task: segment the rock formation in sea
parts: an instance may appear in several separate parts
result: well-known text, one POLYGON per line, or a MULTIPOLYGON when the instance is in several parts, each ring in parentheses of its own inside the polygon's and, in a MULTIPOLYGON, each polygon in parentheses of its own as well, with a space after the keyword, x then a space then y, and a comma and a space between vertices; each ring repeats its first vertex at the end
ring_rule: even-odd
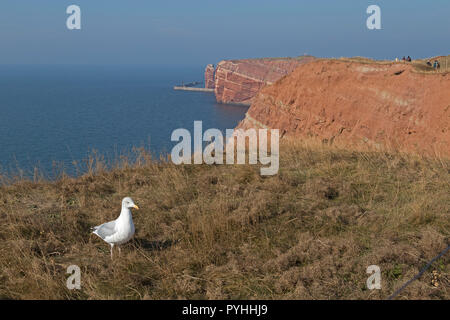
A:
MULTIPOLYGON (((244 120, 239 124, 237 128, 269 128, 280 129, 280 136, 303 137, 316 137, 330 143, 341 142, 348 145, 363 144, 374 146, 390 146, 400 150, 413 151, 435 155, 450 155, 450 73, 419 72, 413 64, 372 62, 364 63, 353 60, 319 59, 294 69, 292 73, 273 84, 264 88, 255 96, 244 120)), ((221 74, 215 80, 220 83, 221 74)))
MULTIPOLYGON (((308 56, 303 56, 294 58, 269 58, 253 59, 231 60, 224 60, 219 62, 215 70, 214 84, 216 98, 219 103, 226 103, 250 105, 253 98, 258 92, 262 88, 267 84, 271 84, 290 73, 298 66, 314 60, 314 57, 308 56)), ((208 65, 205 72, 205 86, 211 82, 211 77, 212 71, 210 65, 208 65)))
POLYGON ((215 87, 215 69, 213 64, 208 64, 205 69, 205 88, 210 89, 214 89, 215 87))

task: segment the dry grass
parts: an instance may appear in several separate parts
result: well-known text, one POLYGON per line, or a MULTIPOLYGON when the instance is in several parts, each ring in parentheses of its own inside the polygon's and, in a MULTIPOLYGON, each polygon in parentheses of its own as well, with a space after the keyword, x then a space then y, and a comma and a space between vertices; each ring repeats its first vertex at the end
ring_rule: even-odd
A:
POLYGON ((415 71, 421 73, 446 73, 450 71, 450 56, 439 56, 441 57, 428 58, 430 59, 415 60, 413 63, 415 67, 415 71), (427 65, 427 61, 430 61, 433 66, 435 60, 438 60, 440 64, 440 69, 436 70, 434 68, 427 65))
MULTIPOLYGON (((254 58, 248 58, 244 60, 253 61, 283 61, 298 60, 300 61, 309 58, 314 58, 313 56, 309 55, 301 55, 303 56, 289 57, 274 57, 254 58)), ((242 60, 240 59, 235 59, 233 60, 229 60, 227 61, 238 62, 242 62, 242 60)))
POLYGON ((407 62, 401 61, 397 62, 390 60, 376 60, 368 58, 362 57, 350 57, 352 58, 345 57, 333 59, 345 62, 355 62, 363 64, 391 65, 397 63, 412 64, 414 67, 414 72, 421 73, 429 74, 440 73, 446 73, 450 71, 450 56, 439 56, 441 57, 436 57, 424 59, 418 59, 411 62, 407 62), (440 64, 440 69, 436 70, 431 66, 431 67, 426 64, 428 60, 433 64, 435 60, 438 60, 440 64))
MULTIPOLYGON (((430 259, 447 246, 450 238, 450 161, 441 159, 423 159, 418 157, 380 152, 347 151, 326 145, 286 142, 282 145, 280 173, 272 177, 260 177, 258 168, 253 166, 176 166, 169 163, 153 161, 143 153, 133 165, 124 161, 111 170, 104 169, 104 165, 92 162, 90 172, 77 179, 63 176, 56 182, 19 180, 0 187, 0 298, 21 299, 254 299, 383 299, 418 272, 430 259), (89 227, 116 217, 123 196, 132 196, 141 209, 135 216, 136 240, 122 249, 122 256, 111 264, 108 245, 89 233, 89 227), (373 264, 380 266, 382 273, 382 290, 366 290, 366 268, 373 264), (81 267, 81 290, 66 289, 66 268, 73 263, 81 267)), ((448 254, 435 263, 420 279, 409 286, 400 297, 406 299, 450 299, 450 258, 448 254), (432 271, 438 271, 439 287, 431 285, 432 271)))
POLYGON ((364 64, 372 64, 385 65, 389 65, 394 63, 394 61, 388 60, 377 60, 369 58, 363 57, 342 57, 337 59, 337 60, 347 62, 356 62, 364 64))

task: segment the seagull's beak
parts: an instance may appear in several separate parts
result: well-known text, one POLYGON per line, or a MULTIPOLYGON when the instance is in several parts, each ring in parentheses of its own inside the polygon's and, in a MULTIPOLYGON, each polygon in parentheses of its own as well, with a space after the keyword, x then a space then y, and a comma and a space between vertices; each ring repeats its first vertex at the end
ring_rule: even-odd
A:
POLYGON ((134 208, 137 210, 139 210, 139 207, 137 205, 133 205, 133 209, 134 208))

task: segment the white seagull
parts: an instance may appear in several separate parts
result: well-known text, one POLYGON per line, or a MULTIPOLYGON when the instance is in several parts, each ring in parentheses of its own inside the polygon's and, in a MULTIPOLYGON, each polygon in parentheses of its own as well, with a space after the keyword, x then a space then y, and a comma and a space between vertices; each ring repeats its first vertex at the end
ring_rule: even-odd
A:
POLYGON ((108 222, 92 228, 94 233, 106 242, 110 244, 111 248, 111 260, 113 257, 113 246, 118 245, 120 255, 120 245, 125 243, 129 241, 133 236, 135 232, 135 228, 133 223, 131 209, 132 208, 139 210, 139 206, 135 205, 132 199, 127 197, 122 200, 122 207, 120 215, 116 220, 108 222))

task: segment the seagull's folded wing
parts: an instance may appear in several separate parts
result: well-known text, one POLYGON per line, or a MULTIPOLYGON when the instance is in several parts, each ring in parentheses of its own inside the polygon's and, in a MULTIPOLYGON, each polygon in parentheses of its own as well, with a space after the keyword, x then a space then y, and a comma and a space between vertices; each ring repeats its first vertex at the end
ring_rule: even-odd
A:
POLYGON ((116 221, 111 221, 95 227, 93 233, 97 235, 101 238, 104 239, 107 237, 112 235, 116 232, 115 227, 116 221))

